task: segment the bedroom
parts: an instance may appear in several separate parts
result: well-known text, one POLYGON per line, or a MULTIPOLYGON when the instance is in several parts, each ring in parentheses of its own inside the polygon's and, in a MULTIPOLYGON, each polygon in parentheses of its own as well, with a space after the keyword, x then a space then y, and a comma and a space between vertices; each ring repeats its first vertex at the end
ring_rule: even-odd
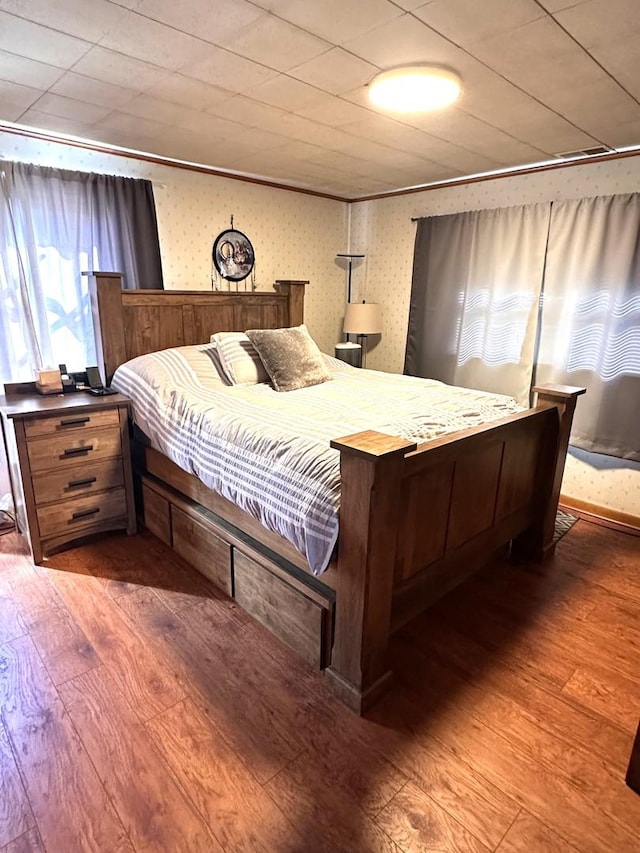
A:
MULTIPOLYGON (((633 192, 637 187, 640 158, 632 157, 578 165, 568 168, 355 203, 311 196, 84 149, 7 132, 1 136, 2 157, 49 165, 149 178, 154 184, 166 287, 210 289, 210 249, 214 236, 228 226, 230 214, 256 245, 256 275, 260 290, 267 290, 276 279, 308 279, 305 318, 314 337, 326 353, 340 337, 345 298, 345 270, 336 263, 335 254, 348 248, 365 254, 367 263, 354 269, 354 296, 384 305, 384 330, 378 344, 369 351, 369 368, 402 371, 415 229, 410 217, 555 199, 633 192)), ((611 462, 594 468, 593 461, 570 456, 563 493, 593 507, 606 507, 621 521, 640 515, 637 465, 611 462)), ((485 834, 473 821, 473 806, 456 811, 457 795, 446 803, 443 791, 434 791, 423 778, 420 784, 411 781, 405 795, 398 795, 384 816, 399 815, 409 803, 428 814, 424 803, 439 801, 430 813, 437 831, 454 833, 461 825, 471 831, 472 840, 449 838, 451 849, 472 849, 479 833, 489 850, 497 845, 495 833, 485 834)), ((451 761, 452 740, 441 756, 469 797, 478 778, 467 762, 451 761)), ((361 833, 375 813, 394 799, 391 795, 376 808, 366 798, 366 778, 354 798, 362 808, 361 833)), ((541 734, 539 726, 528 727, 528 739, 512 753, 530 755, 536 732, 551 750, 564 740, 541 734)), ((519 834, 524 837, 538 824, 527 816, 533 804, 528 801, 507 842, 516 845, 519 834)), ((631 749, 633 708, 626 711, 617 747, 631 749)), ((41 113, 34 126, 73 132, 72 125, 41 113)), ((551 808, 543 796, 537 814, 542 823, 559 828, 544 808, 551 808)), ((333 802, 334 814, 341 814, 348 831, 355 832, 354 820, 333 802)), ((627 794, 610 787, 611 809, 627 794)), ((372 737, 345 721, 354 737, 372 737)), ((622 678, 618 686, 621 695, 628 696, 630 685, 622 678)), ((125 559, 127 547, 114 545, 116 558, 125 559)), ((478 725, 485 736, 494 730, 486 720, 478 725)), ((326 823, 307 814, 307 827, 326 823)), ((361 850, 375 844, 362 835, 361 850)), ((132 649, 127 646, 126 661, 133 666, 132 649)), ((370 766, 372 777, 386 770, 370 766)), ((581 794, 575 806, 591 801, 581 794)), ((406 830, 418 840, 422 830, 406 830)), ((599 717, 582 716, 583 725, 599 717)), ((449 686, 449 699, 456 695, 455 686, 449 686)), ((569 829, 565 826, 559 834, 566 840, 569 829)), ((437 750, 437 742, 429 740, 430 750, 437 750)), ((605 784, 600 777, 593 777, 594 784, 605 784)), ((334 756, 337 744, 327 743, 334 756)), ((394 786, 387 778, 387 795, 394 786)), ((274 734, 273 741, 282 744, 282 738, 274 734)), ((446 686, 440 700, 447 702, 446 686)), ((363 761, 362 749, 353 751, 363 761)), ((633 639, 633 626, 625 628, 633 639)), ((107 606, 94 599, 96 608, 107 606)), ((551 751, 541 766, 547 767, 551 751)), ((489 768, 479 778, 486 781, 489 768)), ((259 749, 251 754, 258 761, 259 749)), ((633 590, 633 579, 625 581, 633 590)))

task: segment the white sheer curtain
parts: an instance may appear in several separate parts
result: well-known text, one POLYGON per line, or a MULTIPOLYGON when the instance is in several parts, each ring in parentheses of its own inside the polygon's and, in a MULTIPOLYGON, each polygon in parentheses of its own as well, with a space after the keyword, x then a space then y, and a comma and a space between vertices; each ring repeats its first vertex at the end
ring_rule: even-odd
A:
POLYGON ((577 407, 571 442, 583 449, 640 461, 640 193, 553 203, 545 277, 540 343, 536 381, 586 386, 588 392, 577 407))
POLYGON ((405 372, 437 379, 456 385, 477 388, 513 396, 524 405, 528 404, 533 366, 538 314, 550 213, 550 204, 535 204, 526 206, 470 212, 427 218, 418 221, 405 372))
POLYGON ((45 363, 38 339, 47 337, 47 327, 42 321, 46 316, 43 300, 31 290, 30 284, 33 280, 31 265, 32 258, 31 253, 20 251, 20 244, 11 209, 5 176, 0 170, 0 381, 7 381, 22 378, 32 378, 34 368, 45 363))
POLYGON ((0 382, 32 380, 34 368, 66 363, 70 370, 83 370, 85 366, 97 363, 86 278, 80 274, 88 270, 116 270, 125 273, 125 283, 131 287, 151 286, 163 287, 155 210, 151 185, 147 181, 34 166, 30 164, 7 162, 0 164, 0 329, 0 382))

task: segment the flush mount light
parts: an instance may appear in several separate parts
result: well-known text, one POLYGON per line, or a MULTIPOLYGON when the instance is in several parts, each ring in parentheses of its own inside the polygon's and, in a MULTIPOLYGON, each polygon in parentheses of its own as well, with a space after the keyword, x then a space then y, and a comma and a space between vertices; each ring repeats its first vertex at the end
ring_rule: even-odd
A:
POLYGON ((433 110, 450 105, 460 96, 462 81, 458 74, 447 69, 431 66, 419 65, 392 69, 376 76, 369 85, 369 98, 374 105, 383 109, 396 112, 416 112, 433 110))

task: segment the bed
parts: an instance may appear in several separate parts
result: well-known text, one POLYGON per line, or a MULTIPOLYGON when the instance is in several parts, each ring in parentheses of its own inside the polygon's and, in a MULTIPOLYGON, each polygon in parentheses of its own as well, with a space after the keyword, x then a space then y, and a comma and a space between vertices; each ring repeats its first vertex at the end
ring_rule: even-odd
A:
MULTIPOLYGON (((281 535, 177 465, 141 433, 134 442, 134 462, 144 523, 278 636, 323 671, 335 693, 356 712, 363 712, 392 682, 386 651, 390 634, 508 546, 515 559, 548 557, 553 551, 554 525, 573 411, 582 389, 555 385, 536 389, 536 406, 523 411, 511 410, 492 421, 443 435, 423 443, 370 428, 332 437, 330 447, 339 454, 340 484, 339 525, 332 559, 314 564, 281 535)), ((302 324, 305 281, 279 281, 271 293, 123 290, 119 274, 96 273, 89 276, 99 358, 108 382, 120 365, 146 353, 207 343, 214 332, 294 326, 302 324)))

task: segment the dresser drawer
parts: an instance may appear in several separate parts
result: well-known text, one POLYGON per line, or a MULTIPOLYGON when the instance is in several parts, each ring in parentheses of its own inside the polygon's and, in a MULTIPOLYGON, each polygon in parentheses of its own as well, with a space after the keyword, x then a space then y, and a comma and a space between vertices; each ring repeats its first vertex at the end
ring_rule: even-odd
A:
POLYGON ((38 508, 37 513, 38 525, 41 538, 56 536, 62 536, 89 527, 93 527, 117 518, 124 518, 127 514, 127 503, 125 489, 122 488, 90 496, 81 497, 38 508))
POLYGON ((117 409, 99 411, 68 413, 61 413, 55 416, 39 418, 30 418, 25 420, 25 431, 27 438, 65 433, 75 430, 88 430, 119 425, 119 413, 117 409))
POLYGON ((104 461, 96 462, 88 461, 83 464, 39 474, 33 476, 32 481, 36 504, 41 504, 59 500, 78 497, 109 489, 120 487, 124 485, 124 474, 122 460, 118 457, 104 461))
POLYGON ((69 433, 36 438, 29 441, 27 445, 31 471, 36 472, 49 469, 66 468, 79 465, 81 461, 87 462, 121 455, 121 437, 119 428, 112 428, 84 432, 75 430, 69 433))

